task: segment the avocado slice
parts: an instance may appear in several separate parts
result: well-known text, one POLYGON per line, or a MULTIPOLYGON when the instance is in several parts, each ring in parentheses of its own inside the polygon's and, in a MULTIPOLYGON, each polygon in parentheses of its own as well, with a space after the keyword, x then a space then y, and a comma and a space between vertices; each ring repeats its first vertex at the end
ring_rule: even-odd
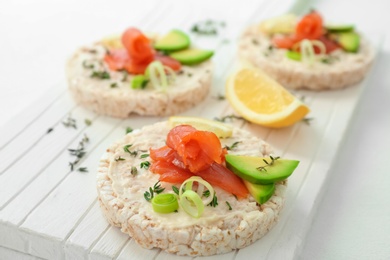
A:
POLYGON ((357 52, 359 48, 360 44, 360 37, 357 33, 353 32, 346 32, 344 33, 338 33, 336 39, 338 40, 337 41, 344 50, 348 52, 357 52))
POLYGON ((243 179, 255 184, 268 184, 283 180, 289 177, 293 172, 300 162, 296 160, 280 159, 272 157, 261 157, 247 156, 227 154, 225 157, 226 163, 227 168, 237 175, 243 179), (266 160, 268 164, 265 163, 266 160))
POLYGON ((209 50, 195 49, 187 49, 183 50, 171 53, 169 56, 177 60, 181 63, 185 65, 192 65, 200 63, 212 57, 213 53, 214 52, 209 50))
POLYGON ((158 50, 170 52, 171 51, 176 51, 188 48, 190 45, 190 39, 188 35, 181 31, 176 29, 172 30, 167 34, 162 37, 162 38, 158 39, 154 45, 154 48, 158 50))
POLYGON ((326 24, 325 27, 329 32, 350 32, 354 30, 354 25, 350 24, 326 24))
POLYGON ((260 204, 262 204, 269 200, 272 196, 275 190, 275 183, 265 184, 256 184, 243 180, 245 181, 243 181, 249 192, 256 201, 260 204))

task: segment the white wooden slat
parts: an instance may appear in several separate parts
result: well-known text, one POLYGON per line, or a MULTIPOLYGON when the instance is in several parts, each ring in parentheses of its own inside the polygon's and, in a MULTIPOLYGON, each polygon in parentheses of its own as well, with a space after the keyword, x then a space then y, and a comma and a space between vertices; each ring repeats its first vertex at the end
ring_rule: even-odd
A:
POLYGON ((160 250, 155 248, 153 249, 146 249, 141 247, 132 239, 130 239, 116 259, 119 260, 140 259, 155 259, 155 257, 159 252, 160 250))
MULTIPOLYGON (((56 159, 52 162, 22 191, 17 194, 12 203, 8 204, 0 213, 0 221, 13 224, 14 225, 19 225, 22 220, 50 193, 53 188, 67 176, 70 172, 69 162, 74 160, 74 157, 70 155, 67 149, 64 149, 56 159), (34 197, 30 195, 34 193, 34 197)), ((74 139, 75 140, 66 147, 69 148, 76 148, 83 137, 85 133, 90 140, 85 146, 86 156, 100 141, 105 135, 109 133, 120 120, 103 117, 100 117, 92 121, 91 127, 88 127, 74 139)), ((61 128, 68 132, 62 125, 56 126, 56 131, 61 128)), ((79 120, 78 123, 80 128, 83 122, 79 120)), ((95 167, 88 169, 93 172, 95 167)), ((73 172, 70 174, 80 174, 77 172, 73 172)), ((77 133, 72 128, 71 130, 77 133)))
MULTIPOLYGON (((17 162, 10 167, 4 174, 0 175, 0 208, 3 208, 10 200, 13 197, 31 181, 38 176, 43 169, 48 166, 53 159, 60 154, 77 135, 83 127, 80 123, 78 129, 69 129, 59 125, 55 130, 48 134, 30 149, 24 153, 24 155, 19 158, 17 162)), ((73 111, 72 116, 74 118, 79 122, 84 122, 84 118, 93 118, 94 114, 79 108, 73 111)), ((18 150, 22 149, 20 146, 18 150)))
POLYGON ((220 259, 227 260, 232 260, 236 259, 236 256, 237 250, 234 250, 234 251, 220 255, 207 256, 197 257, 193 258, 196 260, 222 260, 220 259))
POLYGON ((65 86, 59 84, 55 84, 42 98, 39 99, 27 109, 15 117, 11 119, 3 125, 0 129, 1 136, 0 139, 0 151, 10 142, 18 135, 23 131, 39 116, 45 111, 49 109, 52 104, 65 92, 65 86))
POLYGON ((27 127, 14 139, 3 148, 0 152, 0 156, 2 159, 0 163, 0 174, 3 174, 6 169, 14 162, 23 157, 30 148, 39 141, 46 136, 47 130, 59 122, 59 120, 67 114, 75 105, 74 101, 71 98, 69 93, 66 93, 57 100, 38 118, 31 124, 27 127))
POLYGON ((127 234, 122 233, 119 228, 111 226, 99 240, 92 249, 88 259, 95 260, 105 260, 114 259, 119 253, 126 243, 130 238, 127 234))
POLYGON ((190 260, 193 258, 188 256, 183 256, 171 254, 164 251, 160 251, 160 253, 156 256, 155 260, 190 260))
POLYGON ((23 260, 40 260, 42 259, 31 255, 24 254, 20 252, 0 246, 0 260, 8 260, 12 259, 23 260))
POLYGON ((74 260, 81 259, 87 259, 89 250, 92 246, 95 241, 94 238, 99 238, 110 226, 104 217, 102 213, 98 202, 95 202, 93 206, 86 216, 82 220, 67 240, 65 246, 65 259, 74 260))

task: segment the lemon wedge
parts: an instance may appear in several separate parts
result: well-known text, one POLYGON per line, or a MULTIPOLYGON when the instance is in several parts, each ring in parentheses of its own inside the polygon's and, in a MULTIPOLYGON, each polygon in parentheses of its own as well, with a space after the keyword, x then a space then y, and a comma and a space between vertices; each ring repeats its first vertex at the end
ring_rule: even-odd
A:
POLYGON ((219 138, 226 138, 231 136, 232 134, 232 126, 213 120, 198 117, 182 116, 173 116, 169 118, 169 124, 173 127, 178 125, 187 124, 192 126, 199 130, 208 131, 215 133, 219 138))
POLYGON ((286 14, 279 16, 270 18, 261 22, 259 27, 260 31, 267 34, 284 33, 293 33, 295 30, 295 26, 297 22, 298 19, 296 15, 292 14, 286 14))
POLYGON ((245 64, 235 71, 228 79, 226 83, 226 95, 228 100, 234 109, 243 117, 249 121, 260 125, 277 128, 289 126, 303 119, 306 114, 311 110, 298 99, 277 82, 267 75, 260 69, 245 64))
POLYGON ((102 39, 101 41, 104 46, 109 49, 116 49, 123 48, 123 46, 121 40, 121 36, 119 35, 110 35, 112 36, 108 36, 102 39))

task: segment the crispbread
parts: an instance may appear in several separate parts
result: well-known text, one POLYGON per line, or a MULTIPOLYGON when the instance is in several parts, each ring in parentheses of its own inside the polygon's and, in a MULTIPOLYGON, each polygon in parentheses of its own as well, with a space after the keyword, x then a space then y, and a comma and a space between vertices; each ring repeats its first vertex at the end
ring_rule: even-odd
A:
POLYGON ((358 53, 348 53, 341 50, 336 50, 330 54, 329 64, 319 61, 310 66, 301 62, 292 60, 286 57, 286 50, 273 48, 270 37, 261 32, 258 25, 251 25, 243 33, 240 39, 238 49, 239 57, 250 62, 251 64, 260 68, 288 89, 309 89, 313 90, 338 89, 350 86, 362 80, 367 73, 374 59, 374 50, 367 40, 361 37, 361 44, 358 53))
MULTIPOLYGON (((191 217, 179 208, 178 213, 160 214, 153 211, 151 203, 145 200, 143 194, 158 181, 159 175, 140 167, 140 163, 148 159, 141 159, 141 152, 135 156, 125 152, 123 146, 131 144, 132 151, 146 151, 150 148, 157 148, 165 145, 166 136, 171 128, 167 122, 160 122, 129 133, 122 139, 110 146, 100 161, 97 177, 97 186, 99 201, 104 215, 110 224, 120 227, 123 232, 128 234, 141 246, 148 249, 156 247, 173 254, 195 256, 220 254, 246 247, 264 236, 276 224, 280 212, 284 204, 287 181, 277 183, 274 195, 265 203, 261 205, 257 204, 251 196, 244 199, 237 199, 231 194, 215 186, 219 203, 217 207, 205 206, 205 211, 201 217, 197 219, 191 217), (137 167, 137 174, 131 174, 131 167, 137 167), (230 203, 232 210, 227 207, 226 200, 230 203), (126 160, 118 160, 119 156, 126 160)), ((235 142, 240 141, 239 145, 229 153, 236 154, 262 156, 268 156, 271 152, 271 147, 260 139, 241 129, 234 128, 232 137, 221 139, 222 145, 230 145, 235 142)), ((167 190, 163 192, 172 192, 172 184, 162 182, 161 185, 167 190)))
POLYGON ((212 61, 207 61, 195 66, 182 66, 181 72, 177 73, 175 82, 168 87, 165 91, 158 90, 148 85, 146 89, 131 89, 130 82, 133 76, 120 71, 110 71, 103 60, 106 50, 100 42, 95 44, 78 49, 68 61, 66 66, 66 70, 70 92, 78 104, 99 114, 122 118, 126 118, 133 114, 164 116, 176 114, 186 110, 196 105, 206 97, 209 91, 212 77, 212 61), (110 78, 105 80, 91 75, 99 73, 107 73, 110 78))

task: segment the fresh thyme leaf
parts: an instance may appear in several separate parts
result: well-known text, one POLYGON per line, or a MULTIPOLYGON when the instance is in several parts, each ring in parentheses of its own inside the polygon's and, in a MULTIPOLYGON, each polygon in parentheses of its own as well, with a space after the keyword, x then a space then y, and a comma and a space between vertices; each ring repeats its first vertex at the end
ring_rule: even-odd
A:
POLYGON ((87 126, 90 126, 92 123, 93 122, 89 119, 85 119, 84 122, 87 126))
POLYGON ((72 118, 70 114, 69 114, 67 118, 63 121, 62 120, 62 124, 66 127, 74 127, 72 128, 77 129, 76 120, 73 118, 72 118))
POLYGON ((220 22, 209 19, 208 20, 202 21, 196 23, 191 27, 191 31, 199 35, 207 35, 209 36, 218 34, 218 30, 226 26, 226 23, 224 22, 220 22))
POLYGON ((121 81, 123 82, 127 80, 128 76, 128 74, 126 70, 123 70, 123 77, 121 81))
POLYGON ((93 69, 94 67, 94 65, 92 64, 88 64, 88 62, 89 61, 85 60, 82 62, 82 66, 85 68, 89 69, 93 69))
POLYGON ((218 200, 216 195, 214 193, 214 196, 212 200, 208 205, 209 206, 216 207, 218 204, 218 200))
POLYGON ((210 196, 210 192, 211 191, 207 190, 203 192, 203 196, 207 198, 208 197, 210 196))
POLYGON ((131 144, 127 144, 129 145, 125 145, 123 148, 124 152, 126 152, 130 154, 132 152, 128 149, 133 145, 131 144))
POLYGON ((127 127, 126 130, 126 134, 131 133, 133 130, 133 128, 129 127, 127 127))
POLYGON ((92 78, 106 79, 110 79, 110 74, 106 71, 93 71, 91 75, 89 76, 92 78))
POLYGON ((46 133, 48 134, 52 132, 54 129, 55 128, 50 128, 48 129, 47 129, 46 133))
POLYGON ((234 119, 236 119, 246 121, 243 117, 234 115, 233 114, 231 115, 227 115, 220 118, 216 117, 215 116, 214 120, 222 122, 227 122, 228 120, 231 121, 234 119))
POLYGON ((87 167, 81 167, 77 169, 79 170, 77 171, 82 172, 88 172, 88 171, 87 167))
POLYGON ((177 186, 172 186, 172 189, 175 194, 179 195, 179 188, 175 187, 177 186))
POLYGON ((275 162, 277 160, 281 158, 279 156, 275 157, 274 157, 270 155, 269 158, 270 156, 271 161, 269 162, 265 159, 263 159, 263 160, 266 165, 264 166, 257 167, 256 169, 260 171, 264 171, 267 172, 266 166, 267 167, 272 166, 275 162))
POLYGON ((238 145, 238 144, 242 142, 239 141, 234 142, 231 146, 224 145, 226 146, 224 148, 228 149, 226 150, 231 150, 235 149, 238 145))
POLYGON ((142 154, 140 157, 141 159, 149 157, 149 154, 142 154))
POLYGON ((136 175, 138 172, 137 168, 134 166, 132 166, 131 169, 131 171, 130 171, 132 175, 136 175))
POLYGON ((160 181, 158 181, 154 184, 153 188, 151 187, 149 187, 149 191, 145 191, 144 196, 144 198, 148 201, 149 201, 154 197, 154 193, 157 194, 163 193, 162 192, 166 189, 161 187, 160 181))
POLYGON ((123 159, 120 155, 119 157, 115 158, 115 161, 119 162, 117 161, 122 161, 126 159, 124 157, 123 159))
POLYGON ((224 95, 220 94, 218 94, 218 95, 214 97, 216 99, 221 101, 226 99, 226 97, 224 95))
POLYGON ((110 88, 117 88, 118 86, 119 85, 115 82, 114 82, 110 84, 110 88))
POLYGON ((140 168, 143 168, 148 169, 150 165, 150 162, 149 161, 145 161, 140 163, 140 168))
POLYGON ((229 210, 232 210, 232 208, 229 202, 227 200, 226 203, 227 205, 229 210))
MULTIPOLYGON (((70 154, 71 155, 76 157, 74 161, 73 162, 69 162, 69 164, 71 171, 73 171, 75 167, 86 153, 85 148, 85 144, 89 142, 89 139, 85 133, 83 137, 79 143, 77 148, 75 149, 73 149, 69 148, 68 150, 70 154)), ((83 170, 79 170, 85 168, 86 171, 86 168, 84 167, 77 169, 82 172, 83 172, 83 170)))
POLYGON ((310 125, 311 121, 315 119, 313 118, 305 117, 307 118, 303 118, 302 121, 308 125, 310 125))

